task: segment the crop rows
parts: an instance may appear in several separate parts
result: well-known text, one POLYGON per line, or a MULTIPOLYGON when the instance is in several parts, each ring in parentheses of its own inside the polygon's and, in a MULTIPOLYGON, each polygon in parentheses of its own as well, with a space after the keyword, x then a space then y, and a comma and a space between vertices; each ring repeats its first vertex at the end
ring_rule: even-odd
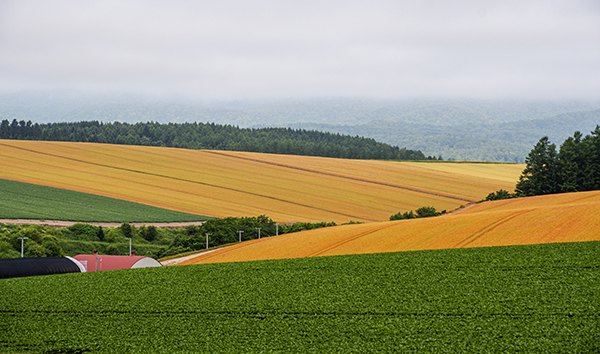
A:
POLYGON ((289 258, 348 254, 390 252, 415 250, 530 244, 555 242, 600 241, 600 191, 596 191, 513 199, 481 203, 455 214, 438 217, 356 225, 347 225, 320 230, 313 230, 297 234, 291 234, 232 246, 188 260, 184 264, 189 264, 289 258))
POLYGON ((2 280, 0 284, 0 352, 181 353, 208 352, 424 352, 597 352, 600 348, 600 300, 597 295, 600 288, 600 242, 576 243, 360 255, 140 269, 2 280))
POLYGON ((26 219, 59 220, 94 222, 170 222, 199 221, 208 219, 207 217, 174 211, 122 200, 62 189, 8 180, 0 179, 0 192, 2 196, 0 200, 0 219, 26 219))
POLYGON ((467 175, 437 171, 434 164, 430 167, 384 161, 366 161, 240 153, 216 153, 208 151, 135 146, 28 141, 3 141, 0 145, 0 162, 3 166, 0 177, 104 195, 196 214, 216 216, 241 216, 268 215, 278 222, 299 221, 334 221, 340 223, 351 221, 381 221, 402 210, 413 210, 429 204, 440 210, 452 210, 468 200, 479 200, 492 191, 502 188, 511 188, 518 177, 520 167, 515 165, 489 165, 512 172, 513 178, 471 178, 467 175))

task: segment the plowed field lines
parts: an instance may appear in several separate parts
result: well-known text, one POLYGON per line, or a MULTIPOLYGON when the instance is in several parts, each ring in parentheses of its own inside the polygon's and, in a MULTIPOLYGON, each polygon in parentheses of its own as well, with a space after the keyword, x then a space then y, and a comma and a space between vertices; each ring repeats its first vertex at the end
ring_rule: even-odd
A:
POLYGON ((521 166, 472 164, 465 165, 474 175, 443 170, 444 164, 417 164, 388 161, 354 160, 238 152, 221 152, 153 147, 82 143, 1 140, 0 145, 0 178, 26 182, 106 196, 196 214, 219 217, 268 215, 278 222, 301 221, 333 221, 340 223, 351 221, 383 221, 399 211, 415 210, 423 206, 433 206, 439 210, 452 210, 471 200, 479 200, 494 190, 511 188, 518 176, 521 166))
POLYGON ((479 230, 473 234, 469 236, 460 242, 456 244, 453 248, 459 248, 466 247, 473 242, 487 233, 492 231, 502 224, 503 224, 523 214, 528 212, 528 210, 524 210, 505 217, 495 221, 479 230))
POLYGON ((241 251, 235 246, 224 248, 205 257, 199 256, 184 263, 188 264, 241 261, 366 253, 375 253, 433 249, 499 246, 565 242, 600 241, 600 191, 594 191, 514 199, 477 204, 458 213, 449 216, 355 225, 346 225, 267 238, 251 242, 241 251))
POLYGON ((361 238, 368 237, 376 232, 380 232, 386 229, 393 227, 395 225, 386 225, 381 227, 373 230, 369 230, 347 238, 343 240, 336 242, 327 247, 325 247, 321 250, 306 256, 308 257, 319 256, 327 254, 330 251, 355 241, 361 238))
MULTIPOLYGON (((13 147, 14 148, 36 154, 51 156, 60 159, 106 168, 120 171, 124 171, 140 175, 157 177, 175 181, 179 181, 189 183, 221 189, 238 193, 250 195, 294 205, 337 214, 345 216, 351 219, 359 217, 357 215, 345 214, 333 209, 328 209, 318 206, 305 204, 271 196, 257 193, 253 193, 245 190, 233 188, 187 179, 161 174, 120 167, 87 161, 48 153, 17 147, 13 147)), ((177 189, 170 189, 167 184, 162 188, 167 190, 178 191, 177 189)), ((136 179, 136 183, 141 184, 146 184, 143 182, 136 179)), ((6 147, 12 147, 1 143, 0 144, 6 147)))
POLYGON ((208 151, 209 153, 232 158, 240 159, 286 168, 328 176, 361 182, 396 188, 419 193, 462 201, 472 203, 478 201, 476 200, 430 191, 394 184, 391 183, 367 179, 344 175, 328 172, 294 166, 246 157, 233 155, 222 152, 214 151, 208 151))

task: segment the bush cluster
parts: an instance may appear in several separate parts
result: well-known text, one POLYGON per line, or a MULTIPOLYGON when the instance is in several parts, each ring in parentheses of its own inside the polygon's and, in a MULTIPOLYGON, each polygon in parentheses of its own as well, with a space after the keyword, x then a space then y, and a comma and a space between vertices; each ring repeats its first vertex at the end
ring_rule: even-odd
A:
POLYGON ((447 212, 445 210, 438 212, 435 207, 431 206, 424 206, 416 210, 416 213, 412 211, 402 213, 401 211, 396 214, 392 215, 389 219, 390 221, 397 220, 409 219, 420 218, 433 217, 441 215, 447 212))

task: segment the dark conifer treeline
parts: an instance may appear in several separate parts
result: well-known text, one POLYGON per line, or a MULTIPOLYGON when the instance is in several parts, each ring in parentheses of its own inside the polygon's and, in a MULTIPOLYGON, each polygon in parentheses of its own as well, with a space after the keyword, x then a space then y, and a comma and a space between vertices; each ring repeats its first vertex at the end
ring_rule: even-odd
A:
POLYGON ((175 147, 179 148, 224 150, 346 158, 358 159, 413 160, 437 159, 433 157, 427 157, 420 151, 410 150, 377 142, 374 139, 290 128, 266 128, 254 129, 207 123, 162 124, 152 122, 131 124, 125 123, 102 123, 97 121, 66 123, 34 124, 30 122, 3 120, 0 125, 0 139, 59 141, 87 142, 119 144, 175 147))
POLYGON ((596 129, 584 137, 580 132, 575 132, 573 136, 566 139, 557 153, 556 144, 551 144, 548 138, 543 136, 526 158, 526 167, 522 173, 516 186, 514 195, 509 195, 506 191, 488 196, 487 200, 502 199, 509 197, 529 196, 582 191, 600 190, 600 126, 596 126, 596 129))

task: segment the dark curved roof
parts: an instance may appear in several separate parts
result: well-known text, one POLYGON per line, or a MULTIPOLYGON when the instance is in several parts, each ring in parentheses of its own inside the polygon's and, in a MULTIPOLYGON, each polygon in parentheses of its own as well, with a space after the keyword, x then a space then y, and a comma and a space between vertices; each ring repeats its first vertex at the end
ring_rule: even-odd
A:
POLYGON ((81 272, 80 267, 72 260, 66 257, 29 257, 27 258, 20 258, 0 259, 0 279, 7 278, 22 277, 42 275, 81 272))

